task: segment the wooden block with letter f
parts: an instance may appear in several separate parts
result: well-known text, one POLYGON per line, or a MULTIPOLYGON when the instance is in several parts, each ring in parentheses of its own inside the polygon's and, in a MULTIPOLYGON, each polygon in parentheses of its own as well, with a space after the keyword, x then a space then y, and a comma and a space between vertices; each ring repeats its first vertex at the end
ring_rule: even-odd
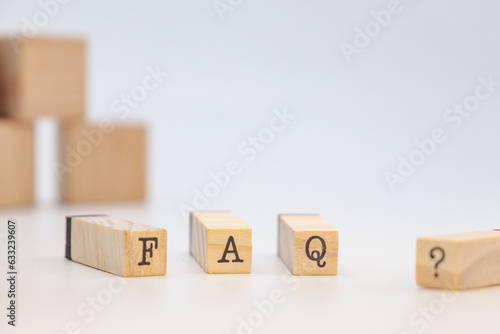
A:
POLYGON ((331 225, 318 215, 312 215, 288 214, 286 215, 279 215, 279 255, 283 262, 294 275, 336 275, 338 264, 338 230, 331 225))
POLYGON ((500 284, 500 230, 481 231, 450 234, 428 237, 421 237, 417 241, 416 281, 418 285, 426 287, 454 290, 459 290, 500 284))
POLYGON ((190 249, 192 254, 200 265, 207 273, 250 273, 251 269, 252 251, 252 232, 249 226, 231 212, 192 212, 190 216, 190 249))
POLYGON ((83 215, 66 217, 66 258, 101 270, 125 277, 158 276, 166 274, 167 238, 166 230, 111 217, 106 215, 83 215))

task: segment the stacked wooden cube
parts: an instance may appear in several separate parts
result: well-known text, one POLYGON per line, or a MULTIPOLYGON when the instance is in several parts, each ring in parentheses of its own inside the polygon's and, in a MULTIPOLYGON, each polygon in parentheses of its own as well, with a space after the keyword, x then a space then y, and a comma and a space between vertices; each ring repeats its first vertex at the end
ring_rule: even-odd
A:
POLYGON ((34 199, 34 141, 33 124, 39 117, 48 116, 56 118, 61 126, 59 139, 60 151, 59 161, 54 164, 57 168, 62 200, 68 202, 84 202, 130 200, 140 200, 144 197, 145 187, 145 129, 142 125, 123 126, 104 124, 93 126, 85 123, 86 50, 85 41, 81 39, 65 38, 36 38, 22 40, 0 39, 0 156, 2 160, 0 166, 0 207, 31 204, 34 199))

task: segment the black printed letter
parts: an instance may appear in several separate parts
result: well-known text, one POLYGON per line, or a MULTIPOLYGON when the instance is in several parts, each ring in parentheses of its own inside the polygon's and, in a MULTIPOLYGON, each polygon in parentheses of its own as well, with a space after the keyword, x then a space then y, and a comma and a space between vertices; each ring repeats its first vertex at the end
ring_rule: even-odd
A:
POLYGON ((324 239, 318 236, 312 236, 307 240, 305 248, 306 254, 309 259, 317 262, 317 266, 321 268, 325 266, 327 262, 323 261, 321 264, 321 261, 324 257, 326 253, 326 244, 324 239), (318 239, 321 243, 321 253, 317 250, 312 250, 314 251, 310 252, 310 244, 314 239, 318 239))
POLYGON ((228 239, 223 255, 221 259, 216 262, 221 263, 227 263, 231 261, 228 260, 226 260, 226 257, 228 253, 233 253, 235 254, 235 258, 232 262, 244 262, 244 260, 239 258, 238 254, 234 240, 233 236, 230 236, 228 239), (229 250, 230 245, 232 246, 232 250, 229 250))
POLYGON ((158 247, 158 238, 156 237, 152 237, 150 238, 139 238, 139 240, 143 242, 143 254, 142 261, 138 264, 139 266, 144 265, 150 265, 151 263, 146 261, 146 254, 149 253, 149 257, 152 258, 153 256, 153 244, 151 243, 148 249, 146 246, 148 241, 154 242, 154 248, 157 249, 158 247))

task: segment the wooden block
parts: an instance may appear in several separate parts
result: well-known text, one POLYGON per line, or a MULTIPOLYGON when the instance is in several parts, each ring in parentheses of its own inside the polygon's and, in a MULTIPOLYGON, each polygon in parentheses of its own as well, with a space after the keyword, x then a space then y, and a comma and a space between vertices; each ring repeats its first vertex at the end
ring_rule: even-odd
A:
POLYGON ((83 40, 63 38, 32 38, 28 39, 13 40, 5 39, 0 40, 0 115, 30 120, 38 116, 53 116, 59 118, 65 118, 83 115, 85 104, 85 44, 83 40))
POLYGON ((252 232, 250 227, 235 215, 230 212, 192 212, 190 216, 190 245, 191 253, 202 267, 207 273, 250 273, 251 269, 252 251, 252 232))
POLYGON ((126 277, 153 276, 166 275, 167 245, 167 234, 166 230, 111 217, 107 215, 82 215, 66 217, 66 258, 107 272, 126 277))
POLYGON ((318 215, 305 215, 293 214, 291 215, 279 215, 279 255, 283 262, 294 275, 336 275, 338 264, 338 230, 331 225, 318 215))
POLYGON ((0 167, 0 207, 29 204, 33 203, 34 193, 34 142, 33 129, 32 125, 5 119, 0 119, 0 156, 2 160, 0 167))
POLYGON ((143 200, 145 191, 145 143, 146 129, 140 125, 116 126, 98 126, 94 127, 74 123, 61 126, 60 137, 60 147, 59 174, 61 178, 61 196, 63 201, 70 202, 89 202, 114 201, 143 200))
POLYGON ((489 231, 481 231, 451 234, 418 238, 417 245, 416 278, 418 285, 433 288, 459 290, 500 284, 500 230, 491 230, 489 231))

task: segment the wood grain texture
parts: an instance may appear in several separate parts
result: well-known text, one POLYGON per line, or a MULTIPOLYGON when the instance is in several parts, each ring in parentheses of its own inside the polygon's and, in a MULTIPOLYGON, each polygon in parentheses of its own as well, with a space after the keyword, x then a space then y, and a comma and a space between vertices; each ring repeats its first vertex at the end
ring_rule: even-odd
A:
POLYGON ((338 266, 338 230, 331 225, 318 215, 279 215, 279 255, 286 267, 295 275, 336 275, 338 266))
POLYGON ((68 216, 66 226, 67 232, 66 257, 71 260, 108 272, 125 277, 158 276, 166 274, 167 239, 167 232, 166 230, 103 215, 68 216))
POLYGON ((85 104, 85 43, 82 39, 58 38, 37 38, 13 40, 5 39, 0 40, 0 115, 26 120, 31 120, 39 116, 52 116, 61 119, 80 117, 84 114, 85 104))
POLYGON ((60 135, 60 155, 59 162, 69 169, 61 170, 61 199, 66 202, 134 201, 143 200, 145 193, 145 174, 146 128, 141 125, 133 125, 105 127, 99 126, 89 126, 78 123, 66 123, 61 126, 60 135))
POLYGON ((203 269, 208 273, 251 273, 252 251, 252 232, 249 226, 231 212, 192 212, 190 225, 191 235, 191 253, 203 269), (226 250, 230 251, 225 254, 226 250))
POLYGON ((418 285, 433 288, 459 290, 500 284, 500 231, 491 230, 489 231, 481 231, 451 234, 418 238, 417 243, 416 280, 418 285))
POLYGON ((0 207, 6 207, 10 206, 32 204, 34 196, 34 138, 32 125, 6 119, 0 119, 0 156, 2 160, 0 167, 0 207))

